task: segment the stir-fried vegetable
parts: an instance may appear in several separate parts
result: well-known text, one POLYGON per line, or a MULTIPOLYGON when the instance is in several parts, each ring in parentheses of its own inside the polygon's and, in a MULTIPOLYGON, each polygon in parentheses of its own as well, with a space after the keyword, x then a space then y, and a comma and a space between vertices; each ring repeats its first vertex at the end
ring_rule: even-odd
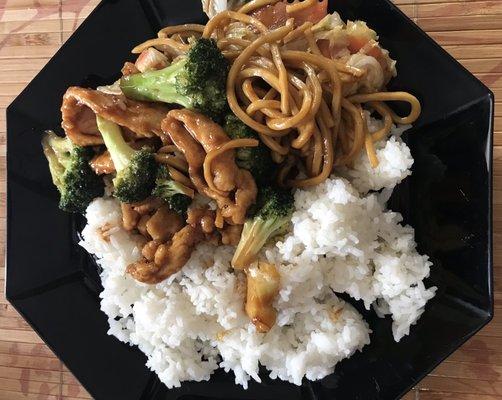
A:
POLYGON ((139 56, 135 63, 136 68, 141 72, 145 72, 153 70, 158 70, 167 67, 169 63, 167 57, 162 53, 156 49, 151 47, 144 50, 139 56))
POLYGON ((240 240, 232 260, 232 265, 236 268, 241 269, 246 267, 252 263, 259 252, 268 240, 278 235, 282 234, 290 222, 292 213, 294 208, 294 199, 291 191, 268 187, 260 191, 257 203, 259 210, 252 219, 250 219, 245 222, 240 240))
POLYGON ((349 50, 353 53, 357 52, 369 42, 372 40, 377 42, 378 38, 376 32, 371 29, 367 26, 366 22, 362 21, 348 21, 346 30, 349 42, 349 50))
POLYGON ((274 29, 284 25, 288 19, 293 18, 295 26, 300 26, 306 22, 309 22, 315 24, 322 20, 327 14, 327 9, 328 1, 316 2, 312 5, 292 12, 288 12, 288 6, 292 5, 287 0, 283 0, 274 4, 265 6, 257 9, 250 14, 259 20, 270 29, 274 29))
POLYGON ((273 264, 263 262, 259 262, 250 266, 246 271, 247 279, 247 292, 245 308, 247 314, 256 327, 257 331, 264 333, 268 332, 274 324, 276 319, 276 311, 273 307, 273 302, 279 291, 280 283, 280 276, 276 268, 273 264))
POLYGON ((203 10, 208 16, 210 18, 214 17, 217 14, 228 9, 231 10, 235 10, 239 8, 246 3, 250 2, 252 0, 202 0, 202 4, 203 10))
POLYGON ((53 182, 60 193, 60 198, 59 207, 63 210, 69 212, 78 212, 83 213, 89 204, 94 198, 102 196, 104 192, 104 184, 102 179, 93 172, 89 165, 89 162, 93 155, 92 149, 76 146, 66 137, 64 138, 59 137, 53 132, 49 131, 44 136, 42 140, 43 151, 48 161, 53 182))
POLYGON ((102 135, 105 144, 109 152, 116 170, 116 176, 113 180, 114 188, 114 196, 124 203, 131 203, 143 200, 150 195, 155 183, 157 165, 152 152, 148 149, 135 150, 126 143, 123 137, 119 125, 97 116, 97 126, 102 135))
POLYGON ((187 193, 187 188, 180 183, 173 180, 169 173, 168 169, 163 165, 158 168, 154 191, 151 193, 155 196, 159 197, 167 203, 170 209, 176 212, 185 218, 187 210, 192 200, 187 193))
POLYGON ((189 50, 187 57, 175 62, 166 68, 156 71, 149 71, 139 74, 125 76, 121 79, 120 86, 123 92, 127 97, 138 100, 155 101, 178 104, 186 108, 197 110, 213 118, 218 117, 227 109, 226 90, 226 81, 229 68, 228 62, 217 47, 215 41, 210 39, 198 39, 189 50))
MULTIPOLYGON (((259 146, 255 147, 240 148, 236 150, 236 162, 239 167, 250 171, 258 185, 262 185, 270 183, 273 177, 274 166, 269 149, 260 141, 259 146)), ((242 122, 239 118, 232 114, 230 114, 225 117, 225 122, 223 127, 228 136, 232 139, 259 139, 258 134, 242 122)))

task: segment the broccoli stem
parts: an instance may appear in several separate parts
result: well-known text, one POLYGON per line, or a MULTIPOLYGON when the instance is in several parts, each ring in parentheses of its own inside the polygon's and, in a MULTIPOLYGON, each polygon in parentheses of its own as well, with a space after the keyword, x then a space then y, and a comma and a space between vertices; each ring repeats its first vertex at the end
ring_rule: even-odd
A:
POLYGON ((161 70, 144 72, 123 77, 120 82, 121 90, 127 97, 143 101, 154 101, 180 105, 185 108, 196 110, 212 118, 220 119, 228 108, 226 92, 226 84, 229 67, 229 63, 217 46, 216 42, 211 39, 199 38, 191 45, 186 57, 161 70))
POLYGON ((264 187, 259 194, 257 204, 262 206, 253 219, 248 219, 244 225, 240 240, 233 257, 232 264, 236 269, 242 269, 250 265, 255 259, 268 240, 278 235, 283 234, 285 229, 290 221, 294 206, 294 199, 292 193, 286 190, 270 187, 264 187))
POLYGON ((188 97, 180 94, 176 83, 178 75, 183 72, 187 60, 181 60, 161 70, 144 72, 144 73, 125 76, 121 79, 120 86, 126 97, 142 101, 156 101, 168 103, 175 103, 187 108, 193 108, 193 101, 188 97))
POLYGON ((52 132, 46 134, 42 141, 42 143, 46 156, 48 156, 48 153, 52 153, 53 162, 61 165, 65 170, 69 167, 71 163, 69 153, 73 150, 73 146, 70 140, 57 136, 52 132))
POLYGON ((58 149, 64 144, 66 148, 66 141, 51 132, 45 135, 42 140, 42 145, 44 154, 48 160, 49 168, 54 185, 56 186, 59 192, 62 192, 64 185, 62 178, 65 171, 69 162, 67 161, 68 157, 62 157, 64 152, 58 149))
POLYGON ((135 150, 127 144, 122 135, 121 129, 117 124, 105 120, 97 115, 97 124, 115 167, 116 171, 116 175, 113 180, 114 186, 114 196, 124 203, 132 203, 143 200, 150 195, 154 185, 157 168, 157 164, 151 151, 148 149, 135 150))
POLYGON ((251 264, 258 253, 281 225, 283 225, 285 219, 281 218, 273 218, 265 220, 259 217, 257 217, 252 220, 248 220, 244 225, 241 238, 245 238, 245 240, 241 240, 235 252, 235 256, 231 264, 236 268, 241 269, 251 264))
POLYGON ((120 171, 126 168, 134 154, 135 150, 128 145, 123 138, 120 126, 97 115, 96 119, 98 128, 102 135, 105 145, 110 153, 110 155, 114 164, 116 171, 120 171))

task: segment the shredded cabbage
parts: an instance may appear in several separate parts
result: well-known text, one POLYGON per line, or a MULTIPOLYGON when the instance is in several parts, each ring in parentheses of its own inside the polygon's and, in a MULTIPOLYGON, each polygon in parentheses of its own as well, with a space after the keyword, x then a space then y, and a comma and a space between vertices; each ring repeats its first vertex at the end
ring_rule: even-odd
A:
POLYGON ((209 18, 213 17, 217 14, 228 9, 230 10, 234 10, 240 7, 249 0, 202 0, 203 11, 207 14, 209 18))
POLYGON ((339 14, 335 11, 334 13, 326 15, 323 19, 313 26, 311 30, 315 33, 318 32, 327 31, 332 30, 339 27, 343 28, 345 25, 339 14))
POLYGON ((355 67, 364 70, 365 74, 362 80, 358 84, 359 88, 364 88, 364 91, 371 93, 381 90, 385 83, 385 79, 384 72, 380 63, 373 57, 359 53, 351 55, 346 65, 355 67))
POLYGON ((347 21, 347 33, 349 36, 360 37, 367 39, 366 41, 374 40, 378 42, 378 36, 376 32, 368 27, 366 22, 362 21, 347 21))

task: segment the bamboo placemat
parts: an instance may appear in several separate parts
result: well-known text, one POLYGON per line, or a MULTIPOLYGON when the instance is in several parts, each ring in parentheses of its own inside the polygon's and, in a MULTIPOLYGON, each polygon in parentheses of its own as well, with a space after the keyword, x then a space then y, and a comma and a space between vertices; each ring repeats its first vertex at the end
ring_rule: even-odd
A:
MULTIPOLYGON (((0 0, 0 180, 1 184, 0 199, 0 326, 0 400, 63 400, 90 399, 89 395, 72 375, 35 334, 4 298, 5 201, 5 108, 36 74, 97 4, 99 0, 0 0)), ((407 395, 406 399, 434 400, 439 399, 472 400, 493 400, 502 398, 502 316, 502 257, 502 200, 502 108, 497 104, 495 110, 495 144, 494 153, 495 185, 494 192, 496 313, 493 322, 449 358, 407 395)), ((502 0, 484 1, 462 0, 395 0, 402 10, 424 29, 448 51, 493 90, 497 99, 502 97, 502 0)))

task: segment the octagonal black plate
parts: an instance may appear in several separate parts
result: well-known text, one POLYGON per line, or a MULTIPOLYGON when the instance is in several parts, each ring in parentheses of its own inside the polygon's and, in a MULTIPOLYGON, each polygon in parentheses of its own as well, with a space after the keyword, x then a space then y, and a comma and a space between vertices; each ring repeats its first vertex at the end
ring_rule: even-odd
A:
POLYGON ((402 184, 392 198, 391 207, 403 213, 405 220, 415 227, 419 250, 430 255, 434 265, 428 284, 440 287, 436 297, 429 305, 419 324, 398 344, 393 343, 389 321, 364 312, 373 330, 372 343, 359 354, 337 366, 335 373, 319 382, 306 382, 300 387, 264 378, 264 384, 252 383, 247 391, 233 384, 233 376, 219 371, 206 383, 184 383, 180 389, 167 390, 144 365, 145 359, 141 352, 107 335, 106 317, 99 309, 100 282, 92 259, 78 245, 77 232, 84 222, 58 210, 56 191, 51 183, 48 169, 40 147, 40 135, 46 129, 60 127, 60 99, 69 85, 94 85, 113 81, 133 45, 153 36, 160 26, 203 19, 198 0, 112 0, 102 2, 77 31, 8 109, 8 188, 7 297, 96 399, 117 400, 140 399, 328 399, 394 399, 405 393, 436 365, 489 321, 493 311, 491 263, 491 186, 493 99, 491 92, 448 55, 387 0, 338 0, 329 5, 346 19, 364 19, 380 34, 381 42, 398 61, 399 77, 392 82, 393 88, 408 90, 420 97, 424 107, 423 115, 407 138, 415 160, 413 175, 402 184))

